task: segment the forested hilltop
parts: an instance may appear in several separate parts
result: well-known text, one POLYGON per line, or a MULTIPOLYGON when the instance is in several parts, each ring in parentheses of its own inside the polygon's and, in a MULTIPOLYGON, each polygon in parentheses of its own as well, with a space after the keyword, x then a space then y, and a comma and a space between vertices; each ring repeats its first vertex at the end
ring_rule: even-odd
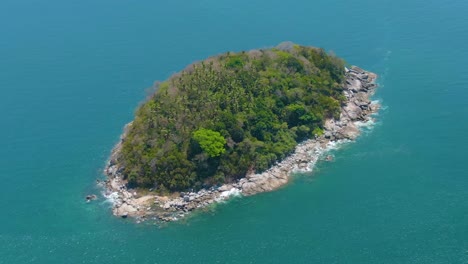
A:
POLYGON ((321 134, 325 119, 333 117, 339 118, 341 104, 346 100, 342 91, 345 78, 343 61, 321 49, 296 45, 281 45, 276 48, 236 53, 226 53, 189 66, 181 72, 159 84, 157 91, 137 110, 134 122, 129 126, 116 160, 130 187, 155 188, 161 192, 194 189, 232 181, 244 177, 246 173, 263 171, 292 152, 298 142, 321 134))

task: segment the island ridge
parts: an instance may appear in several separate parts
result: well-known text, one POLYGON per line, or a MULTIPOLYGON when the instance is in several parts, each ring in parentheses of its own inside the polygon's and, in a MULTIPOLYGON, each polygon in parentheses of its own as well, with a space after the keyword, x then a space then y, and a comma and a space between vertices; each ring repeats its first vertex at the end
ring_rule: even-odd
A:
POLYGON ((290 43, 284 43, 275 48, 222 54, 193 64, 158 85, 155 93, 137 110, 134 121, 127 125, 120 141, 113 150, 105 171, 109 178, 106 185, 108 194, 114 201, 114 214, 122 216, 153 217, 166 221, 176 220, 187 212, 240 193, 247 195, 273 190, 286 183, 292 170, 307 170, 332 141, 355 138, 360 134, 356 122, 365 122, 371 119, 370 115, 378 110, 378 106, 368 99, 374 92, 376 75, 353 66, 346 68, 343 60, 318 48, 301 46, 290 43))

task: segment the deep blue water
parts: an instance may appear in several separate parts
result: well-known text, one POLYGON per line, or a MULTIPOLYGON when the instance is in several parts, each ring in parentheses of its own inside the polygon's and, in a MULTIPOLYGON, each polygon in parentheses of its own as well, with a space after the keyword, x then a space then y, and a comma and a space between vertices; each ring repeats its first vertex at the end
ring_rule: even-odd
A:
POLYGON ((85 0, 75 1, 1 0, 0 5, 0 210, 0 263, 363 263, 468 263, 468 178, 466 157, 468 124, 468 16, 468 2, 463 0, 303 1, 264 1, 184 0, 162 1, 85 0), (109 205, 103 199, 87 205, 83 198, 86 194, 99 191, 94 184, 124 124, 132 119, 133 112, 155 80, 163 80, 192 62, 223 52, 274 46, 286 40, 330 49, 349 62, 378 73, 380 86, 376 97, 384 106, 373 129, 354 142, 335 152, 336 162, 321 163, 311 175, 296 176, 292 183, 278 191, 234 200, 184 222, 172 224, 164 228, 137 224, 111 216, 109 205))

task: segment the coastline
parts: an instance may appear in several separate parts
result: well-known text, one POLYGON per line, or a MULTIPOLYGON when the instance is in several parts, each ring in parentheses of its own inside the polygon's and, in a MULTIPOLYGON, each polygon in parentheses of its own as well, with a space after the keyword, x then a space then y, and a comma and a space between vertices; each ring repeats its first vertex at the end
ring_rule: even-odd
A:
POLYGON ((135 190, 128 190, 122 173, 116 162, 121 146, 129 127, 132 123, 127 124, 119 141, 113 149, 109 160, 104 171, 108 178, 105 182, 105 195, 113 204, 112 211, 115 216, 135 218, 139 221, 151 219, 169 222, 177 220, 194 210, 205 207, 211 204, 225 200, 236 195, 253 195, 258 193, 272 191, 288 183, 291 173, 311 171, 324 152, 331 148, 335 143, 345 140, 355 140, 360 134, 359 124, 372 120, 371 115, 379 111, 379 105, 370 101, 370 97, 374 94, 376 87, 375 81, 378 75, 354 66, 349 69, 346 68, 346 80, 343 92, 347 99, 346 105, 342 106, 339 120, 330 119, 325 122, 323 135, 303 142, 297 145, 293 153, 264 172, 257 174, 250 174, 234 183, 228 183, 218 187, 213 187, 195 192, 182 192, 175 197, 163 196, 152 194, 140 194, 135 190))

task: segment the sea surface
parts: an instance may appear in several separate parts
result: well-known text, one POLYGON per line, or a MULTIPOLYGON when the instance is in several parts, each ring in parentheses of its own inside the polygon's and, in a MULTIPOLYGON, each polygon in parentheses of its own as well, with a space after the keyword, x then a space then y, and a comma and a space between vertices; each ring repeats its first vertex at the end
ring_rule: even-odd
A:
POLYGON ((464 0, 354 0, 279 1, 275 0, 204 0, 140 1, 118 0, 1 0, 0 7, 0 264, 55 263, 139 263, 370 263, 421 264, 468 263, 468 175, 467 171, 468 129, 468 1, 464 0), (275 46, 283 41, 323 47, 349 62, 379 74, 380 87, 374 98, 384 105, 372 129, 366 129, 357 141, 333 151, 336 161, 319 163, 313 173, 295 176, 289 185, 275 192, 235 199, 185 220, 162 227, 116 218, 111 215, 110 204, 102 198, 90 204, 84 202, 85 195, 100 192, 95 182, 103 177, 101 172, 110 151, 118 139, 124 125, 132 119, 134 111, 147 94, 154 81, 165 79, 194 61, 223 52, 275 46))

